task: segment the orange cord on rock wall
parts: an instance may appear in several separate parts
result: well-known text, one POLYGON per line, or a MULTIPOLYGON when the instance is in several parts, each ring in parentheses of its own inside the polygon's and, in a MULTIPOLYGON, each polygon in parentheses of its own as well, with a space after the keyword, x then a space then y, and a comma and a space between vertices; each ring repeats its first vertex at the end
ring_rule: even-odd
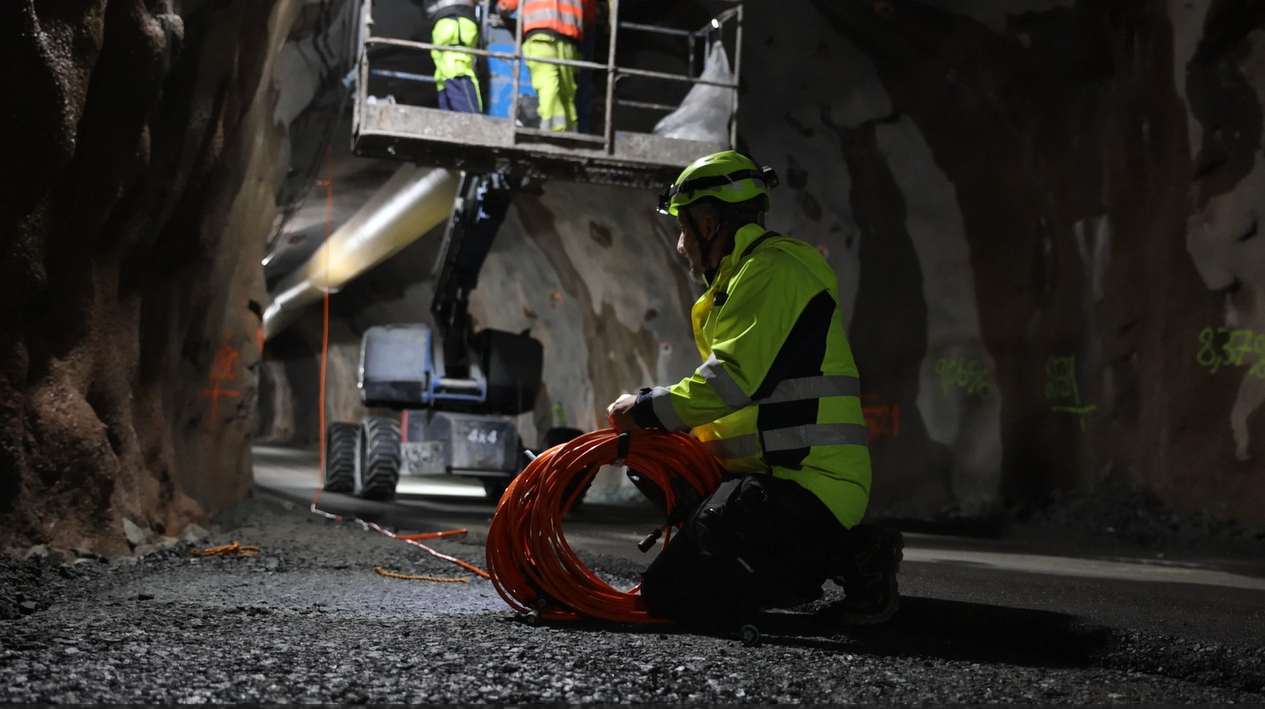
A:
POLYGON ((328 288, 329 280, 329 241, 332 233, 333 199, 333 166, 332 147, 328 147, 326 156, 327 178, 325 182, 326 192, 326 218, 325 236, 323 245, 325 257, 324 261, 323 318, 322 338, 318 395, 318 438, 320 477, 312 503, 314 511, 318 503, 325 482, 326 458, 326 394, 329 336, 330 293, 328 288))
MULTIPOLYGON (((628 434, 624 460, 620 461, 620 434, 608 429, 587 434, 542 453, 518 476, 512 480, 501 499, 488 532, 487 564, 498 593, 513 609, 525 614, 537 609, 543 619, 597 618, 614 621, 638 623, 657 622, 648 615, 637 587, 621 592, 598 578, 575 555, 563 535, 561 520, 602 465, 626 465, 661 488, 669 510, 675 505, 671 479, 682 478, 703 498, 719 487, 722 472, 715 458, 689 435, 635 431, 628 434)), ((663 529, 665 546, 670 530, 663 529)))

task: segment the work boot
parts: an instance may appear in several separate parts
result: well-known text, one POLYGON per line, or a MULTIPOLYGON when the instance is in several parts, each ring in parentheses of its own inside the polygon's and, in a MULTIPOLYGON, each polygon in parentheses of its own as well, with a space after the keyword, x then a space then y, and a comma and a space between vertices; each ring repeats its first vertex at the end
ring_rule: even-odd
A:
POLYGON ((846 533, 846 549, 838 573, 833 580, 844 589, 845 597, 840 618, 845 625, 871 625, 887 622, 899 609, 899 596, 896 576, 903 557, 903 537, 899 531, 868 525, 858 525, 846 533))

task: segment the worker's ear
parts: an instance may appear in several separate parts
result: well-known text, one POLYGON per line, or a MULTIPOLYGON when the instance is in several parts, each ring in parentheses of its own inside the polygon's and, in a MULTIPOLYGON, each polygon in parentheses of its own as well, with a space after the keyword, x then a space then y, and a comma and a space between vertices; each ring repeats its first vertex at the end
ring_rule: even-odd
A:
POLYGON ((701 231, 700 238, 711 242, 720 236, 720 219, 716 210, 709 205, 704 204, 694 211, 694 215, 700 231, 701 231))

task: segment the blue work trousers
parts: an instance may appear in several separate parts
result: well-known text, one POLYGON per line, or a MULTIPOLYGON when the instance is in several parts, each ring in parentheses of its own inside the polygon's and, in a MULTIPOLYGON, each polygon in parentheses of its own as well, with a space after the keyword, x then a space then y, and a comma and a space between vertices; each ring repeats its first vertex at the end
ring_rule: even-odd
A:
POLYGON ((458 76, 444 80, 444 88, 438 92, 439 108, 446 110, 471 113, 482 113, 478 88, 472 78, 468 76, 458 76))

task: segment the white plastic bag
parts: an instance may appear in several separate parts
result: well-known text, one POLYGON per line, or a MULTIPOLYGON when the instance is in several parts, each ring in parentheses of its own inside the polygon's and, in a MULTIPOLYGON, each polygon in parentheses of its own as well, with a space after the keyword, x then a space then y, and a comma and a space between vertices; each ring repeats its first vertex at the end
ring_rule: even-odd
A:
MULTIPOLYGON (((703 84, 695 84, 684 99, 679 108, 659 121, 654 128, 654 134, 664 137, 727 144, 729 140, 729 128, 733 103, 733 89, 703 84)), ((733 76, 726 51, 721 41, 714 41, 708 51, 703 72, 700 78, 717 83, 733 83, 733 76)))

